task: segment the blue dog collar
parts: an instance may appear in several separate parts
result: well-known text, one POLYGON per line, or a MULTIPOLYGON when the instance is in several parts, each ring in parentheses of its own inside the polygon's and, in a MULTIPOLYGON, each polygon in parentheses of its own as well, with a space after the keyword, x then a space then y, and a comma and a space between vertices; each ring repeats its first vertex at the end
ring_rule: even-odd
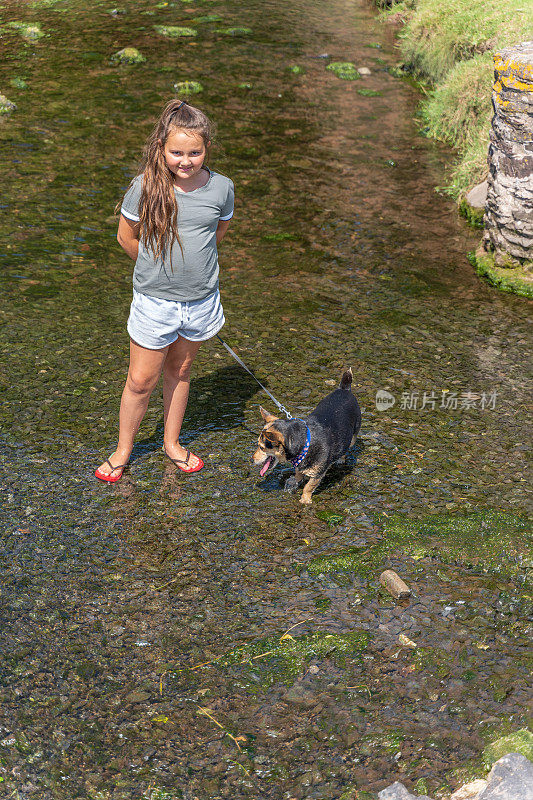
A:
POLYGON ((296 458, 292 460, 292 464, 295 468, 299 466, 302 462, 307 454, 311 441, 311 433, 306 423, 306 442, 303 449, 300 454, 296 458))

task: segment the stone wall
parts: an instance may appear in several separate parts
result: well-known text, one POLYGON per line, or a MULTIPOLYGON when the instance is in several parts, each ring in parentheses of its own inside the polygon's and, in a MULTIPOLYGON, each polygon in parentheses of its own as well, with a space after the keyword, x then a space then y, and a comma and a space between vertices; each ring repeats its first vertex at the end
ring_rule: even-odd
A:
POLYGON ((492 99, 494 112, 488 157, 489 167, 488 188, 485 210, 483 248, 485 252, 493 255, 495 267, 523 267, 525 262, 533 260, 533 40, 498 52, 494 54, 495 76, 492 99))

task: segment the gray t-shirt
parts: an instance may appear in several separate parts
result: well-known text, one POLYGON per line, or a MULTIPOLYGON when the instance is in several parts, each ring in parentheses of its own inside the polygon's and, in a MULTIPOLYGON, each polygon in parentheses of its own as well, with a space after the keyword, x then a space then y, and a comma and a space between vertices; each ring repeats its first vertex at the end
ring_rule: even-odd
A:
MULTIPOLYGON (((133 287, 140 293, 159 298, 184 302, 204 299, 218 288, 219 269, 216 242, 216 230, 220 220, 227 220, 232 217, 234 205, 234 185, 230 179, 209 169, 209 179, 204 186, 186 193, 175 190, 178 207, 178 230, 183 250, 183 256, 178 242, 174 240, 171 248, 167 248, 164 260, 160 257, 156 259, 152 250, 141 238, 133 276, 133 287)), ((124 198, 121 212, 128 220, 139 221, 139 203, 141 195, 143 175, 139 175, 132 182, 124 198)))

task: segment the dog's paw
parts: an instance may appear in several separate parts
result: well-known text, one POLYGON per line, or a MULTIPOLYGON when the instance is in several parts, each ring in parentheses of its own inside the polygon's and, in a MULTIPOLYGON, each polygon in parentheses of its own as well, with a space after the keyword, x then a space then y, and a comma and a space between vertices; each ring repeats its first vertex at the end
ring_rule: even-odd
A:
POLYGON ((310 505, 312 504, 312 501, 311 496, 307 496, 304 494, 303 494, 299 501, 301 504, 310 505))
POLYGON ((292 493, 293 492, 298 488, 298 481, 294 475, 291 475, 286 481, 284 487, 285 490, 292 493))

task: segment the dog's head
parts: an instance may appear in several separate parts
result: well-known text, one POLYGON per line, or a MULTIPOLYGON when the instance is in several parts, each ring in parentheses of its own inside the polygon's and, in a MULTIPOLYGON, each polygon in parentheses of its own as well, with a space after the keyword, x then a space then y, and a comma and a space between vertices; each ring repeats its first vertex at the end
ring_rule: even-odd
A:
POLYGON ((287 463, 287 457, 285 447, 285 434, 283 429, 285 425, 284 421, 280 420, 260 407, 260 411, 265 423, 258 440, 258 447, 252 458, 254 464, 260 467, 260 475, 264 476, 270 468, 274 466, 278 463, 287 463))

